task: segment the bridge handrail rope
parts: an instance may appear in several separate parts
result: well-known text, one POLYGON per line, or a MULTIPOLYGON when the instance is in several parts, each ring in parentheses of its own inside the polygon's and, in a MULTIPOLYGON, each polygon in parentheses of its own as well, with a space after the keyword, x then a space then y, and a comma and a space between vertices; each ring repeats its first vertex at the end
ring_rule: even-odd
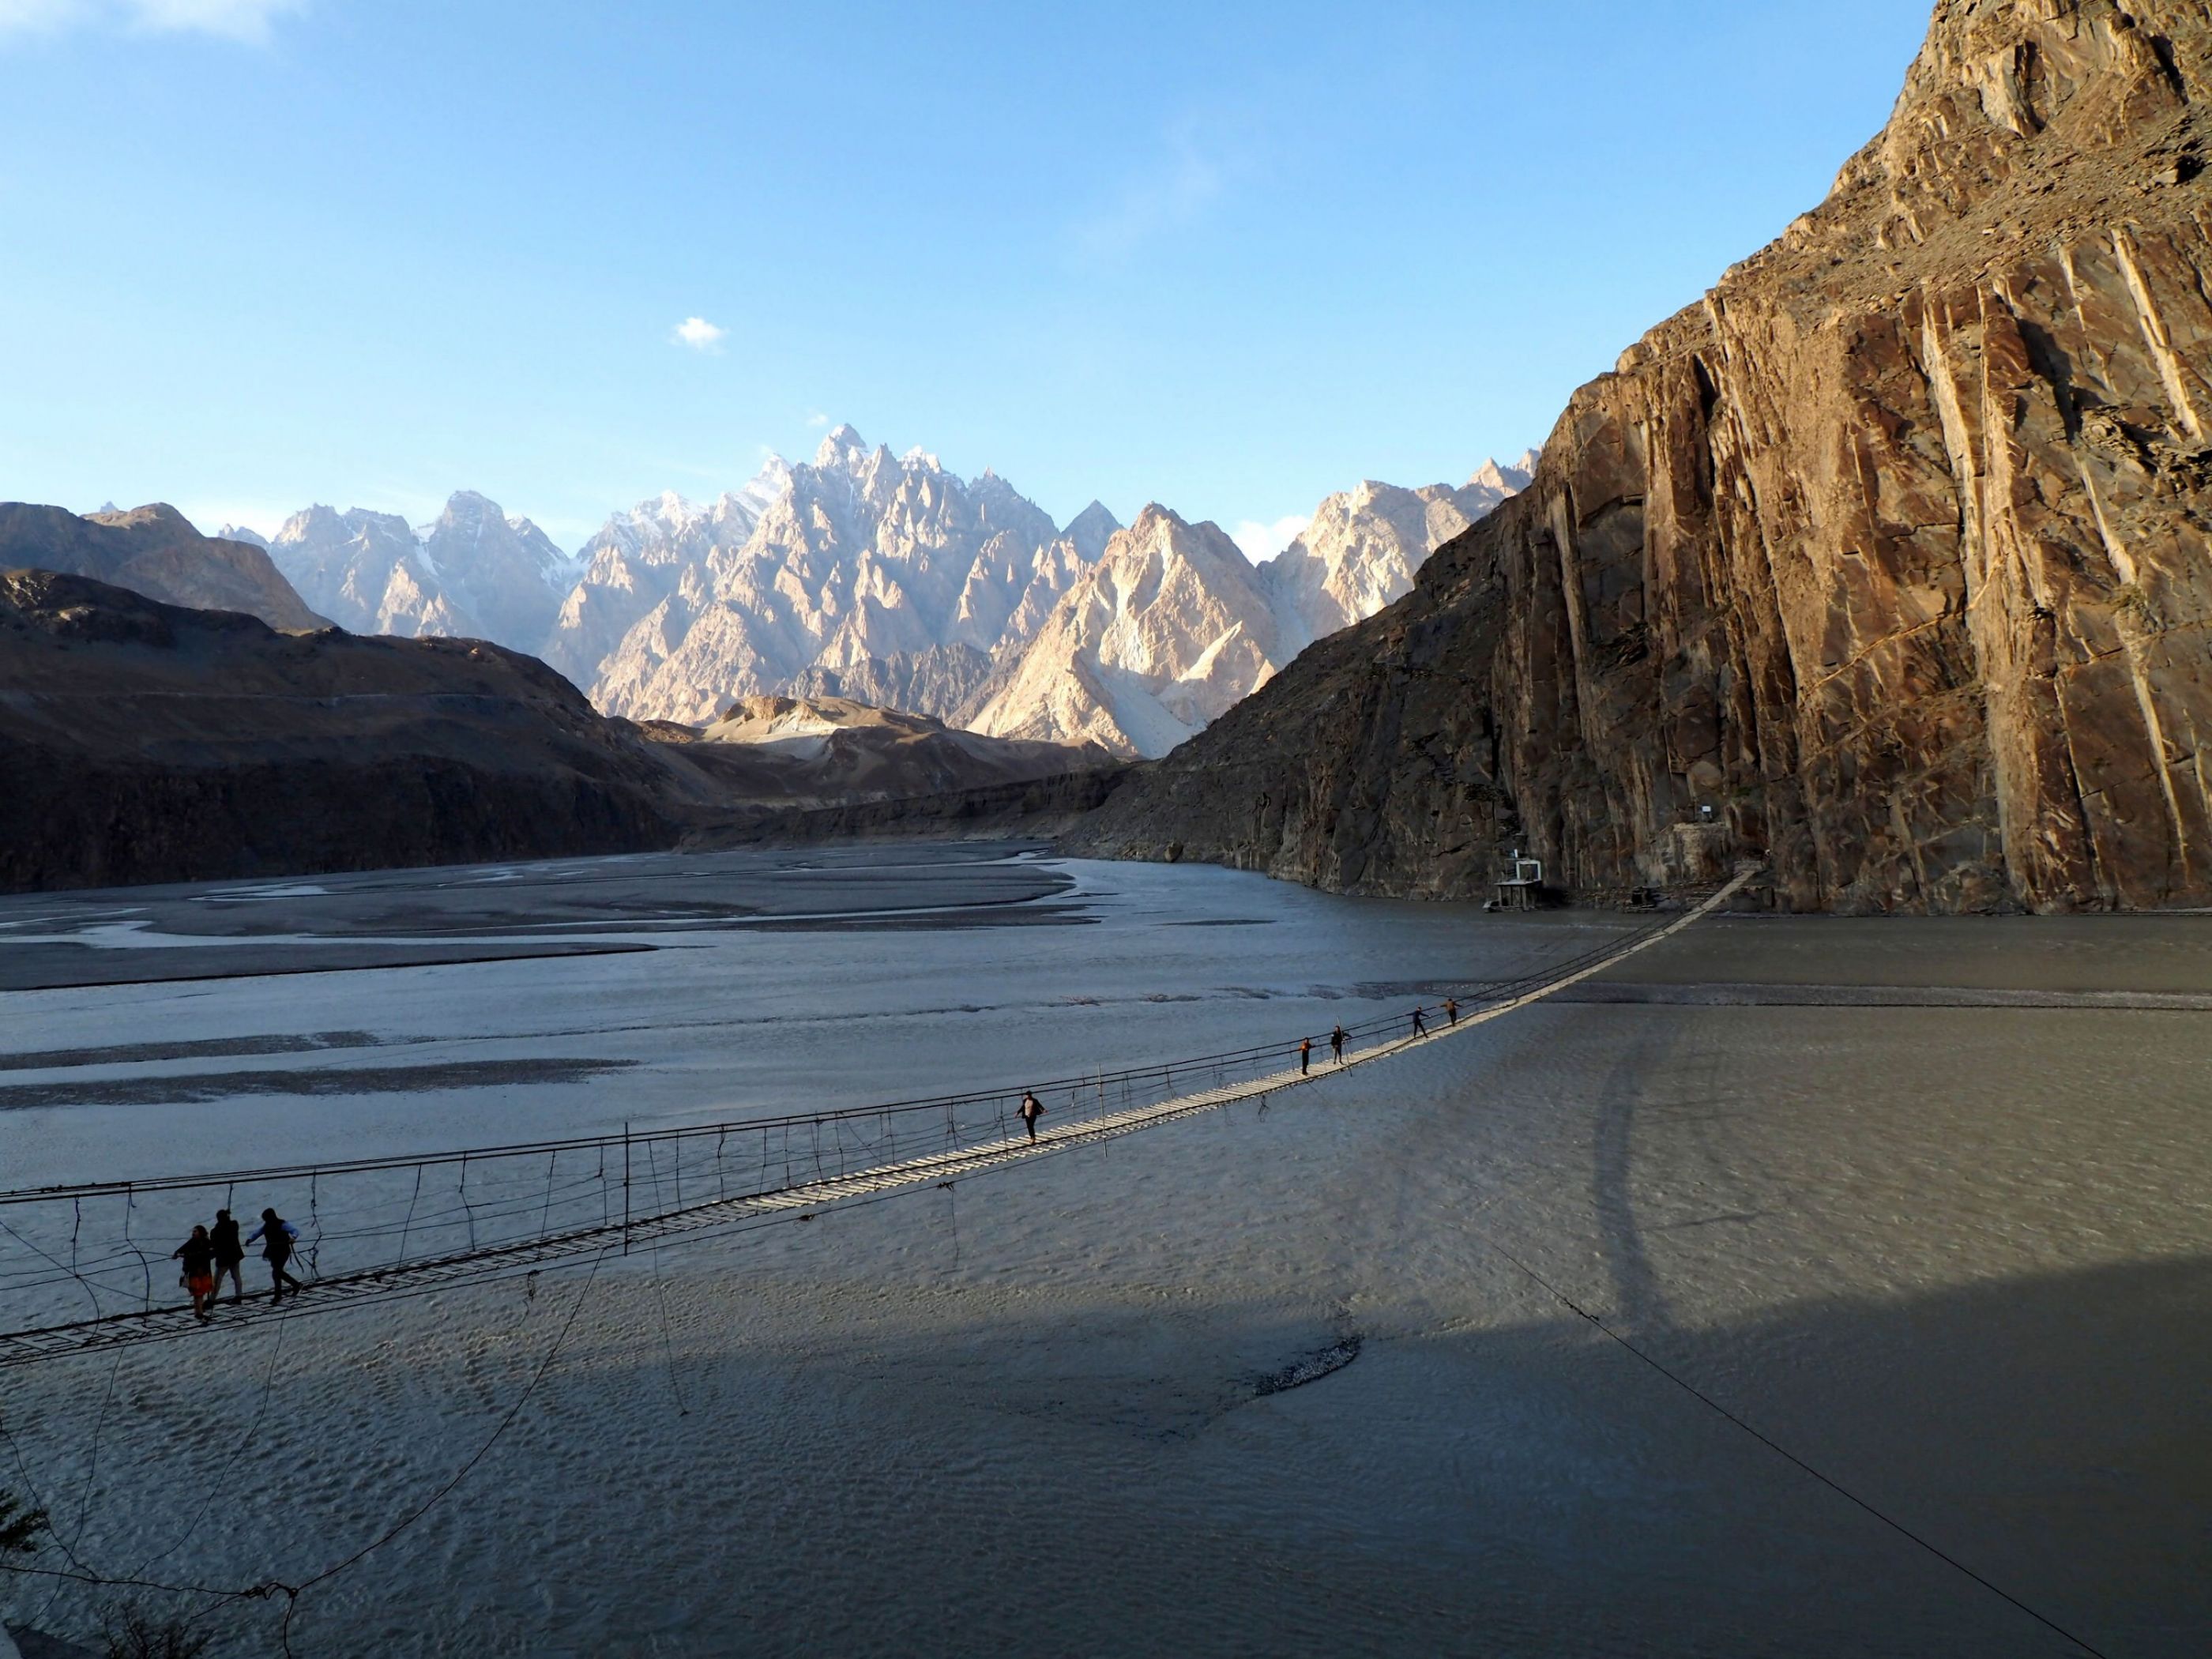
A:
MULTIPOLYGON (((239 1188, 306 1177, 313 1206, 332 1209, 331 1176, 414 1171, 415 1183, 348 1206, 363 1224, 325 1227, 316 1209, 316 1243, 349 1257, 312 1282, 313 1299, 292 1316, 410 1295, 416 1286, 493 1279, 586 1253, 777 1219, 832 1203, 965 1176, 1287 1090, 1468 1030, 1600 973, 1712 912, 1750 878, 1747 869, 1691 909, 1526 975, 1484 983, 1484 1005, 1415 1035, 1404 1014, 1362 1023, 1346 1032, 1399 1031, 1390 1041, 1348 1048, 1342 1066, 1325 1060, 1308 1073, 1297 1064, 1297 1040, 1038 1084, 1036 1091, 1054 1099, 1044 1130, 1032 1139, 1007 1118, 1016 1091, 1003 1089, 790 1117, 727 1122, 401 1158, 47 1189, 5 1195, 16 1203, 70 1204, 72 1222, 88 1198, 120 1199, 125 1222, 147 1194, 222 1187, 234 1202, 239 1188), (459 1165, 461 1186, 424 1215, 422 1171, 459 1165), (732 1194, 725 1152, 736 1141, 745 1180, 757 1134, 761 1185, 732 1194), (684 1138, 701 1142, 716 1166, 686 1188, 680 1163, 684 1138), (612 1146, 623 1145, 620 1216, 610 1208, 612 1146), (598 1158, 598 1171, 561 1181, 562 1154, 598 1158), (398 1235, 398 1255, 362 1256, 349 1246, 398 1235), (577 1214, 578 1194, 596 1186, 603 1200, 577 1214), (984 1106, 982 1118, 963 1123, 957 1106, 984 1106), (532 1230, 508 1235, 501 1224, 526 1216, 532 1230), (406 1243, 423 1234, 424 1253, 409 1257, 406 1243), (809 1130, 793 1149, 791 1130, 809 1130)), ((0 1218, 0 1231, 56 1270, 41 1279, 35 1267, 0 1279, 10 1297, 74 1283, 92 1302, 91 1316, 0 1331, 0 1368, 129 1342, 161 1340, 258 1316, 254 1304, 199 1322, 180 1305, 153 1304, 149 1265, 136 1243, 79 1267, 62 1261, 0 1218), (144 1286, 100 1284, 136 1263, 144 1286)))

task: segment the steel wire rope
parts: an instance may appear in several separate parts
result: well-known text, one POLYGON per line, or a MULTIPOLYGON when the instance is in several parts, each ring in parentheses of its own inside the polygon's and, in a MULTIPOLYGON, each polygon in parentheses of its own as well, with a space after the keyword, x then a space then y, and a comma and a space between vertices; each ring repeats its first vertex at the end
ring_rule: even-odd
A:
POLYGON ((124 1191, 125 1212, 123 1242, 126 1249, 137 1257, 144 1276, 144 1300, 146 1308, 150 1310, 152 1304, 150 1261, 136 1245, 131 1236, 131 1219, 136 1206, 134 1193, 127 1188, 124 1191))
POLYGON ((1929 1553, 2096 1659, 2106 1659, 2101 1650, 2007 1590, 1899 1519, 1794 1453, 1609 1325, 1602 1316, 1586 1309, 1484 1231, 1470 1226, 1467 1230, 1567 1309, 1661 1376, 1808 1476, 1929 1553))
POLYGON ((585 1282, 572 1302, 566 1318, 527 1384, 477 1451, 442 1485, 414 1510, 356 1553, 295 1586, 280 1586, 289 1601, 280 1630, 280 1642, 289 1655, 290 1623, 301 1594, 354 1566, 404 1533, 459 1485, 506 1433, 531 1398, 564 1346, 578 1315, 594 1285, 606 1253, 604 1249, 593 1260, 585 1282))
MULTIPOLYGON (((416 1294, 432 1294, 458 1284, 498 1282, 519 1272, 537 1271, 527 1265, 503 1271, 482 1270, 395 1291, 382 1286, 381 1282, 399 1268, 373 1268, 341 1279, 323 1282, 325 1290, 374 1284, 377 1290, 337 1302, 319 1301, 307 1310, 295 1310, 295 1317, 312 1312, 337 1311, 343 1308, 371 1305, 416 1294)), ((410 1271, 418 1272, 441 1267, 464 1267, 481 1257, 477 1254, 465 1253, 456 1255, 427 1258, 416 1263, 410 1271)), ((197 1327, 186 1325, 175 1329, 143 1333, 121 1340, 125 1343, 173 1340, 191 1334, 197 1327)), ((611 1225, 550 1242, 574 1245, 572 1254, 580 1254, 590 1246, 590 1239, 615 1232, 611 1225)), ((509 1257, 539 1246, 544 1242, 526 1240, 481 1252, 483 1257, 509 1257)), ((685 1237, 714 1237, 729 1230, 729 1223, 721 1226, 690 1224, 680 1230, 685 1237)), ((639 1225, 661 1224, 663 1230, 653 1236, 668 1237, 667 1224, 685 1219, 682 1215, 671 1214, 640 1219, 639 1225)), ((860 1194, 825 1194, 821 1202, 843 1206, 860 1200, 860 1194)), ((1003 1156, 1019 1149, 1022 1142, 1010 1136, 994 1148, 983 1149, 1003 1156)), ((794 1218, 791 1213, 756 1218, 761 1224, 794 1218)), ((84 1326, 52 1328, 42 1334, 55 1336, 84 1326)), ((1147 1125, 1139 1123, 1115 1129, 1114 1134, 1131 1133, 1147 1125)), ((1071 1146, 1051 1147, 1049 1156, 1072 1150, 1071 1146)), ((969 1167, 967 1173, 997 1166, 994 1164, 969 1167)), ((906 1188, 903 1183, 881 1196, 890 1196, 906 1188)), ((1214 1105, 1195 1106, 1190 1110, 1213 1109, 1214 1105)), ((94 1324, 114 1322, 112 1318, 87 1322, 94 1324)), ((1034 1152, 1018 1152, 1024 1158, 1041 1155, 1034 1152)), ((626 1241, 629 1230, 627 1222, 621 1230, 626 1241)), ((795 1218, 811 1219, 811 1214, 799 1212, 795 1218)), ((699 1206, 702 1211, 720 1207, 710 1205, 699 1206)), ((615 1248, 611 1241, 602 1248, 615 1248)))
POLYGON ((411 1225, 416 1202, 419 1199, 424 1166, 419 1164, 416 1167, 413 1195, 410 1199, 406 1223, 403 1224, 398 1252, 400 1261, 404 1263, 405 1257, 405 1249, 409 1229, 411 1225))
MULTIPOLYGON (((844 1211, 871 1207, 923 1189, 917 1182, 878 1191, 826 1198, 819 1206, 803 1210, 793 1208, 694 1227, 664 1237, 670 1244, 715 1243, 787 1222, 811 1220, 822 1206, 844 1211)), ((294 1311, 293 1317, 385 1304, 445 1293, 460 1285, 480 1287, 535 1275, 544 1268, 527 1263, 480 1273, 465 1279, 400 1284, 341 1303, 319 1303, 294 1311)), ((1047 1145, 1000 1162, 970 1166, 961 1171, 960 1178, 1000 1172, 1018 1162, 1026 1164, 1066 1156, 1092 1142, 1074 1140, 1047 1145)), ((137 1587, 228 1595, 269 1595, 272 1587, 262 1586, 244 1592, 149 1583, 137 1587)), ((174 1341, 194 1334, 197 1328, 186 1324, 137 1339, 148 1341, 174 1341)), ((615 1252, 619 1245, 611 1237, 593 1254, 592 1273, 605 1255, 615 1252)), ((1141 1122, 1111 1129, 1109 1138, 1136 1133, 1152 1125, 1141 1122)), ((1188 1108, 1190 1112, 1218 1109, 1213 1104, 1188 1108)), ((574 1261, 554 1261, 555 1271, 574 1261)), ((612 1224, 603 1231, 611 1235, 619 1230, 612 1224)), ((381 1279, 386 1275, 380 1272, 367 1277, 381 1279)))
POLYGON ((225 1486, 233 1469, 258 1432, 259 1425, 266 1413, 283 1346, 287 1327, 294 1316, 279 1316, 256 1407, 244 1432, 210 1486, 199 1506, 176 1539, 165 1549, 141 1563, 131 1576, 143 1577, 156 1565, 173 1554, 189 1540, 225 1486))
POLYGON ((64 1267, 58 1260, 32 1243, 3 1221, 0 1221, 0 1228, 34 1253, 54 1265, 84 1289, 97 1315, 101 1314, 95 1287, 84 1274, 64 1267))
MULTIPOLYGON (((82 1544, 91 1516, 98 1473, 100 1445, 108 1413, 113 1401, 116 1383, 125 1348, 119 1345, 111 1364, 91 1436, 85 1480, 79 1495, 76 1530, 64 1550, 74 1559, 76 1556, 76 1547, 82 1544)), ((62 1591, 58 1584, 41 1611, 40 1618, 43 1621, 62 1591)), ((58 1526, 53 1529, 58 1540, 58 1526)))
MULTIPOLYGON (((287 1597, 287 1610, 278 1632, 284 1652, 289 1654, 289 1625, 301 1594, 345 1571, 406 1531, 459 1485, 507 1431, 532 1395, 560 1352, 611 1247, 595 1253, 583 1285, 572 1302, 566 1318, 527 1384, 484 1441, 452 1475, 417 1506, 358 1551, 295 1585, 272 1577, 240 1589, 149 1579, 141 1575, 111 1577, 92 1571, 64 1544, 75 1571, 34 1567, 0 1559, 0 1571, 23 1576, 66 1580, 99 1587, 151 1589, 173 1595, 204 1596, 232 1601, 266 1599, 280 1594, 287 1597)), ((0 1436, 7 1438, 26 1485, 36 1501, 35 1488, 12 1433, 0 1419, 0 1436)), ((427 1286, 409 1294, 429 1293, 427 1286)))
POLYGON ((319 1254, 322 1238, 319 1212, 319 1171, 310 1176, 310 1227, 315 1235, 307 1251, 308 1269, 312 1279, 319 1274, 319 1254))
POLYGON ((684 1401, 678 1378, 668 1310, 665 1279, 661 1266, 662 1239, 656 1237, 653 1243, 653 1273, 658 1304, 665 1369, 672 1395, 677 1406, 678 1417, 688 1416, 688 1407, 684 1401))

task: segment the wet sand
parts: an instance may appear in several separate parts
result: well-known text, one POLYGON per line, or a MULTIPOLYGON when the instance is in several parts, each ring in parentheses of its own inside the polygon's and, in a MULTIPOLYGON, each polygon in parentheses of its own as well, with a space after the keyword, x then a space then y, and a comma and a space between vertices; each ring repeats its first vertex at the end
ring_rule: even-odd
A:
POLYGON ((0 896, 0 991, 161 982, 173 980, 410 968, 652 950, 656 937, 701 930, 823 930, 1046 925, 1071 920, 1065 908, 1039 902, 1070 888, 1068 878, 1035 860, 1036 842, 1006 842, 680 855, 675 854, 331 875, 307 879, 188 884, 0 896))
MULTIPOLYGON (((1644 954, 1604 985, 1274 1104, 1198 1119, 937 1190, 513 1285, 4 1374, 7 1420, 46 1500, 88 1561, 223 1583, 309 1573, 357 1548, 451 1476, 526 1390, 580 1295, 576 1322, 513 1427, 459 1489, 390 1545, 301 1601, 293 1635, 301 1653, 1299 1652, 2059 1656, 2077 1648, 1814 1479, 1614 1342, 1538 1278, 1761 1433, 2107 1654, 2196 1655, 2212 1646, 2212 1443, 2202 1429, 2212 1316, 2212 924, 2190 917, 1942 923, 1721 921, 1644 954), (2187 1006, 2100 1005, 2110 991, 2187 1006)), ((397 1147, 864 1099, 893 1089, 1181 1053, 1396 1008, 1410 986, 1562 958, 1628 923, 1341 900, 1218 871, 1066 863, 1032 903, 1069 906, 1081 924, 967 933, 708 935, 650 955, 9 996, 8 1085, 65 1092, 0 1118, 0 1158, 40 1176, 397 1147), (633 1062, 598 1078, 383 1093, 213 1093, 208 1077, 559 1056, 633 1062), (89 1091, 166 1076, 201 1091, 188 1150, 171 1107, 89 1091)), ((225 1652, 271 1652, 276 1612, 258 1602, 217 1613, 225 1652)), ((46 1609, 50 1626, 87 1632, 95 1599, 70 1589, 46 1609)))

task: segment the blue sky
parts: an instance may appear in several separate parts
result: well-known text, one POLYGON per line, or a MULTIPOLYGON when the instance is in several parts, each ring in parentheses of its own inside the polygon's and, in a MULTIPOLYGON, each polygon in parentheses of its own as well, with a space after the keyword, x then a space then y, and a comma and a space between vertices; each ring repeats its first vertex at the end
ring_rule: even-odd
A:
POLYGON ((742 483, 769 449, 803 459, 831 420, 971 475, 989 465, 1064 520, 1097 495, 1126 520, 1148 499, 1231 526, 1273 523, 1365 477, 1426 483, 1541 441, 1571 390, 1822 196, 1838 164, 1881 125, 1926 24, 1927 0, 1541 0, 1517 4, 1066 3, 951 6, 526 3, 469 0, 0 0, 0 497, 91 506, 168 499, 204 523, 273 521, 312 500, 429 515, 450 489, 477 488, 573 545, 612 508, 670 488, 698 496, 742 483))

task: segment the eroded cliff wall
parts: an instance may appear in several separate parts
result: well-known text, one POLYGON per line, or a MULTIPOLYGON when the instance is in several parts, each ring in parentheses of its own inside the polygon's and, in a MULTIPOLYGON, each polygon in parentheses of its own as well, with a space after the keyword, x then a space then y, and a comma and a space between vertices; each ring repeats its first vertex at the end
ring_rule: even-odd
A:
POLYGON ((2186 0, 1943 0, 1887 127, 1843 168, 1830 198, 1574 396, 1528 490, 1436 555, 1398 605, 1306 653, 1259 694, 1116 793, 1085 834, 1100 849, 1210 859, 1346 890, 1448 895, 1485 891, 1501 843, 1517 840, 1583 892, 1664 879, 1741 852, 1769 859, 1774 902, 1796 909, 2160 907, 2212 901, 2212 181, 2203 125, 2212 85, 2212 8, 2186 0))

